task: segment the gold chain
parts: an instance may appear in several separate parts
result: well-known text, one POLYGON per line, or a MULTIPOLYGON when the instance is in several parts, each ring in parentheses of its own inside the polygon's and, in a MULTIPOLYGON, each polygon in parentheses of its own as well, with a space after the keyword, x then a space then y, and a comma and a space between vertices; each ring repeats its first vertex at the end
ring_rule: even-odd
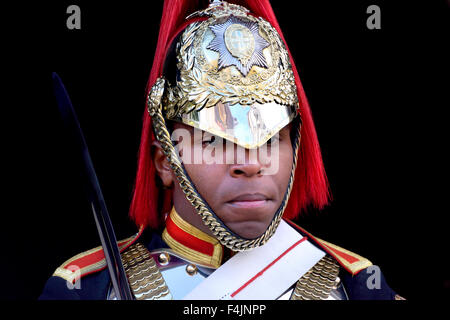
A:
POLYGON ((335 287, 337 283, 337 279, 339 272, 339 266, 335 260, 327 254, 305 274, 298 281, 291 297, 291 300, 324 300, 328 298, 331 292, 335 287))
POLYGON ((122 255, 123 265, 127 275, 130 286, 137 300, 155 300, 163 298, 166 299, 170 299, 171 295, 168 287, 157 266, 155 261, 146 248, 141 243, 137 243, 129 247, 122 255))

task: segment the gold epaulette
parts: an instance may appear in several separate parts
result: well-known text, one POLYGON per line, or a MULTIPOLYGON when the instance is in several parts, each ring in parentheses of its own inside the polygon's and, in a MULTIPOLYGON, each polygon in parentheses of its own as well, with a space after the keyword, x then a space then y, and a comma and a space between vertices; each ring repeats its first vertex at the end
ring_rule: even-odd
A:
MULTIPOLYGON (((78 280, 84 276, 103 270, 107 266, 102 246, 100 246, 93 249, 86 251, 75 256, 64 262, 61 266, 57 268, 53 274, 55 276, 60 277, 71 283, 75 283, 76 280, 78 280)), ((142 233, 144 228, 141 225, 139 232, 135 235, 118 242, 119 251, 122 252, 130 246, 139 238, 142 233)))
POLYGON ((343 268, 353 275, 355 275, 362 270, 372 265, 371 261, 359 255, 338 246, 323 240, 312 235, 305 230, 294 223, 290 221, 286 220, 290 225, 299 230, 302 234, 306 235, 309 239, 313 241, 336 260, 343 268))

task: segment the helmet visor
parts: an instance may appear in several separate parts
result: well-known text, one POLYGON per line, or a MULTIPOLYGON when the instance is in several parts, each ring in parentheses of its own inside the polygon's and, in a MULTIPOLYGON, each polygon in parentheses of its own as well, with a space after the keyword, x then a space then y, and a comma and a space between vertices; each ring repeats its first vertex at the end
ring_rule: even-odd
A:
POLYGON ((285 106, 272 102, 271 103, 246 105, 236 104, 232 105, 219 103, 213 107, 205 108, 181 114, 172 120, 174 120, 210 133, 228 140, 238 145, 248 149, 258 148, 262 146, 278 132, 295 118, 297 112, 295 107, 291 106, 285 106))

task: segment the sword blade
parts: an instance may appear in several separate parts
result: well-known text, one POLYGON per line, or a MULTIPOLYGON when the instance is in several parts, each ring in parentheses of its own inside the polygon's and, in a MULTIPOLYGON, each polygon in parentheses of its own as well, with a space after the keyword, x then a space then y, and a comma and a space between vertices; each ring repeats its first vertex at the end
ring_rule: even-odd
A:
POLYGON ((85 182, 87 193, 92 209, 98 232, 101 242, 112 283, 117 299, 122 300, 132 300, 133 298, 122 262, 120 253, 114 231, 94 168, 81 127, 67 92, 59 76, 55 73, 52 74, 54 91, 58 107, 65 125, 69 132, 73 138, 73 142, 80 152, 80 159, 81 165, 85 173, 85 182))

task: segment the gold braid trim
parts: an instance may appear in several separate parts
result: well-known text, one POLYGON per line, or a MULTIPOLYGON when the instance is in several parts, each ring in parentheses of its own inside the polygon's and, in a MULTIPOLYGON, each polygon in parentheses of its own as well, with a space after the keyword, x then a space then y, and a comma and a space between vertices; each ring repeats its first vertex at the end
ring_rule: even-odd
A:
POLYGON ((213 253, 211 256, 195 250, 175 240, 165 227, 161 238, 168 244, 171 249, 185 257, 188 260, 204 266, 216 268, 220 267, 222 260, 223 248, 216 238, 210 236, 190 224, 182 219, 173 207, 170 214, 170 218, 175 225, 185 232, 201 240, 210 243, 213 247, 213 253))
POLYGON ((318 238, 315 239, 329 250, 330 250, 330 253, 340 264, 354 275, 372 265, 371 261, 357 254, 338 246, 318 238), (356 261, 349 262, 343 254, 347 255, 355 259, 356 261))
MULTIPOLYGON (((62 278, 70 283, 73 283, 78 280, 85 275, 94 272, 99 271, 106 267, 106 262, 105 257, 96 259, 94 258, 92 263, 85 265, 79 266, 78 263, 79 260, 92 255, 96 255, 104 250, 101 245, 97 247, 92 249, 78 254, 66 261, 59 267, 55 271, 52 276, 56 276, 62 278)), ((135 241, 140 235, 143 230, 143 226, 141 226, 138 233, 133 236, 117 242, 119 249, 121 251, 131 243, 135 241)))

